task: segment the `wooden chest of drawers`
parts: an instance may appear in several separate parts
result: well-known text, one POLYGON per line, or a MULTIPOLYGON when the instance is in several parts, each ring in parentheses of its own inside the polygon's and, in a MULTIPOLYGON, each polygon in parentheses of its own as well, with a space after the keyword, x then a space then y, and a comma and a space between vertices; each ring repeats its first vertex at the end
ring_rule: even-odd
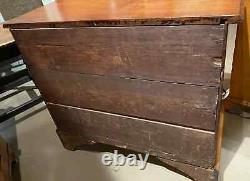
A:
POLYGON ((197 1, 182 1, 166 0, 148 1, 110 0, 90 1, 84 2, 79 0, 71 2, 65 0, 61 0, 11 21, 5 25, 11 28, 12 33, 25 59, 31 74, 45 101, 58 129, 58 133, 65 147, 72 150, 81 149, 83 145, 95 145, 100 143, 128 149, 139 152, 147 152, 195 180, 217 180, 216 160, 217 140, 221 99, 221 87, 226 49, 227 27, 228 23, 235 23, 240 21, 240 0, 219 0, 211 2, 207 0, 197 1))

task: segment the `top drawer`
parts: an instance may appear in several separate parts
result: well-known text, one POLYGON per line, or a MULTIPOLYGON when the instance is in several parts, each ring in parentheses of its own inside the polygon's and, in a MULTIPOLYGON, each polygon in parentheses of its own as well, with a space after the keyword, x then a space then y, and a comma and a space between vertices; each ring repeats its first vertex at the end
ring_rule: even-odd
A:
POLYGON ((185 83, 198 85, 219 86, 220 78, 223 65, 223 57, 224 25, 196 25, 192 26, 165 26, 117 27, 68 28, 17 30, 11 30, 29 66, 41 69, 46 69, 70 72, 114 76, 145 79, 170 82, 185 83))

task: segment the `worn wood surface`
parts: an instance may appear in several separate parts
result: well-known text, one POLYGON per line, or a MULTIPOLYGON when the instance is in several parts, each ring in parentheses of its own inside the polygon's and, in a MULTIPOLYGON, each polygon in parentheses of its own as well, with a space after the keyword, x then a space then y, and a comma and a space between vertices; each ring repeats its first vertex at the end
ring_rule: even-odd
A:
POLYGON ((157 27, 135 27, 113 28, 84 28, 62 29, 22 30, 13 30, 12 32, 30 68, 36 68, 70 72, 104 75, 135 78, 139 78, 162 81, 213 86, 219 86, 223 62, 222 57, 223 53, 224 31, 224 25, 217 26, 213 25, 197 25, 195 26, 157 27))
POLYGON ((109 144, 120 147, 131 149, 135 149, 135 151, 149 152, 152 155, 158 156, 205 167, 211 167, 214 165, 215 137, 215 133, 177 126, 141 119, 107 113, 96 111, 65 106, 60 106, 53 104, 47 104, 49 110, 57 126, 58 130, 69 136, 78 136, 85 140, 101 143, 109 144))
POLYGON ((9 44, 14 42, 14 38, 12 36, 10 31, 6 29, 4 29, 2 24, 0 24, 0 47, 5 46, 9 44))
POLYGON ((224 105, 221 106, 219 121, 217 131, 217 139, 216 154, 215 168, 218 172, 220 168, 221 153, 222 145, 224 123, 224 105))
POLYGON ((0 181, 13 181, 14 175, 12 175, 13 171, 14 168, 12 164, 17 160, 15 160, 15 156, 14 154, 11 150, 8 144, 0 137, 0 181))
POLYGON ((146 25, 151 24, 155 25, 172 24, 212 24, 210 23, 220 24, 224 20, 232 22, 235 22, 239 20, 241 15, 241 0, 182 0, 117 0, 116 1, 110 0, 87 0, 89 1, 77 0, 72 1, 66 0, 59 0, 45 7, 43 7, 10 21, 6 25, 7 27, 18 28, 45 27, 68 26, 95 26, 102 25, 100 26, 135 25, 146 25))
POLYGON ((159 158, 162 162, 170 166, 171 166, 179 171, 183 173, 183 175, 195 181, 218 181, 218 172, 214 169, 205 169, 201 167, 197 167, 192 165, 186 164, 185 164, 178 162, 166 159, 160 158, 159 158))
POLYGON ((72 1, 60 0, 7 23, 5 27, 10 27, 25 58, 33 78, 46 101, 50 112, 57 126, 59 135, 65 147, 71 149, 81 149, 81 145, 91 145, 98 143, 111 145, 142 152, 148 151, 152 155, 188 174, 193 178, 200 181, 217 180, 216 150, 218 128, 218 111, 220 107, 222 71, 224 64, 226 23, 231 22, 236 22, 240 19, 241 9, 240 0, 217 0, 213 1, 203 0, 195 1, 177 0, 121 1, 101 0, 97 3, 93 1, 72 1), (179 25, 177 26, 159 26, 157 25, 179 25))
MULTIPOLYGON (((198 166, 188 164, 169 159, 170 158, 165 158, 161 156, 154 156, 150 155, 149 158, 148 162, 154 164, 165 167, 166 168, 177 173, 182 175, 195 181, 217 181, 218 177, 218 173, 215 169, 211 168, 205 168, 198 166)), ((145 152, 141 152, 137 149, 133 147, 133 151, 131 147, 123 147, 125 148, 105 144, 97 143, 90 140, 87 140, 82 137, 78 136, 71 136, 66 133, 59 130, 57 130, 57 132, 65 148, 71 150, 85 150, 95 152, 110 152, 112 153, 114 149, 119 150, 119 153, 121 153, 125 155, 132 154, 132 153, 136 154, 140 153, 145 154, 145 152)))
POLYGON ((218 88, 210 87, 195 86, 183 84, 176 84, 153 81, 120 78, 81 74, 80 74, 32 69, 31 74, 34 80, 45 100, 53 103, 57 103, 91 109, 144 118, 151 119, 156 121, 172 123, 179 125, 184 125, 199 128, 206 130, 215 130, 218 92, 218 88))

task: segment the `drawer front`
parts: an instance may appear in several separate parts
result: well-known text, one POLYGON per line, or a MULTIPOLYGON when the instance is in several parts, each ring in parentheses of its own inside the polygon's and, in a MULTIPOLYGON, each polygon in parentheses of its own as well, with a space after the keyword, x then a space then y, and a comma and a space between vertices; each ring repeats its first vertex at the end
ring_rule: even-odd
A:
POLYGON ((152 120, 186 126, 198 128, 206 130, 215 130, 218 93, 218 88, 169 83, 154 81, 120 78, 112 78, 103 76, 72 73, 32 69, 31 74, 36 84, 47 102, 57 103, 67 105, 74 106, 102 111, 152 120))
POLYGON ((224 25, 195 25, 193 26, 160 26, 152 27, 148 26, 142 27, 102 27, 94 28, 42 29, 20 30, 13 30, 12 32, 29 66, 41 69, 46 69, 69 72, 114 76, 145 79, 172 82, 185 83, 197 85, 219 86, 223 62, 224 25))
POLYGON ((58 130, 63 132, 67 135, 72 136, 81 137, 86 140, 107 144, 142 152, 148 152, 152 155, 200 166, 207 168, 214 166, 215 156, 215 133, 205 131, 201 131, 194 129, 186 128, 179 126, 175 126, 163 123, 158 123, 143 119, 139 119, 113 114, 66 106, 61 106, 53 104, 48 104, 48 107, 53 118, 57 126, 58 130))

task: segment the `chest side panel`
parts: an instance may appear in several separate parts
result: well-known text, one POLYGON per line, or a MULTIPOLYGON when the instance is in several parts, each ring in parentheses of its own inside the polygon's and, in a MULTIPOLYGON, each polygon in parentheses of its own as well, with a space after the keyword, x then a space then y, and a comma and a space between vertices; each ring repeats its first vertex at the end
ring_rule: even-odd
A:
POLYGON ((119 146, 123 146, 140 151, 149 151, 153 154, 175 160, 208 168, 214 166, 215 154, 217 114, 220 102, 220 88, 224 62, 225 40, 224 25, 192 25, 188 26, 166 26, 124 27, 65 28, 12 30, 14 36, 29 68, 33 79, 41 92, 56 123, 59 131, 70 136, 77 136, 81 135, 93 141, 119 146), (165 140, 174 136, 178 137, 178 141, 173 142, 165 140), (136 142, 132 138, 138 137, 136 142))
POLYGON ((156 26, 134 27, 70 28, 11 30, 30 69, 35 82, 40 89, 46 101, 61 104, 131 116, 207 130, 216 130, 217 109, 220 95, 220 83, 224 61, 223 56, 225 36, 224 31, 224 25, 190 25, 188 26, 156 26))

